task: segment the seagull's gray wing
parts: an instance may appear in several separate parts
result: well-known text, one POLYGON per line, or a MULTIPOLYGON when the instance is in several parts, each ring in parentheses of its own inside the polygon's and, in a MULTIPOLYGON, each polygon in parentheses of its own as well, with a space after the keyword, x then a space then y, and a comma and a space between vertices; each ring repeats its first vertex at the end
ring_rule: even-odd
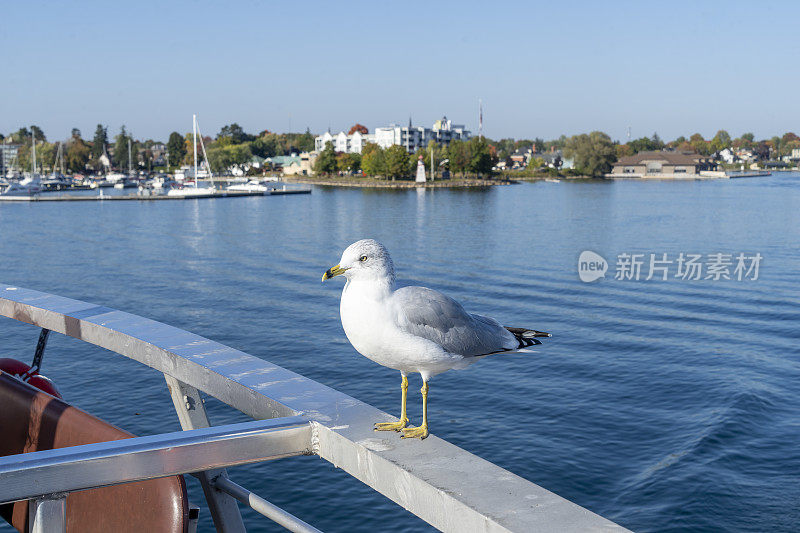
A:
POLYGON ((468 356, 484 355, 518 348, 519 344, 514 335, 492 318, 467 313, 457 301, 437 291, 425 287, 412 286, 399 289, 392 295, 396 324, 401 330, 437 343, 448 352, 468 356))

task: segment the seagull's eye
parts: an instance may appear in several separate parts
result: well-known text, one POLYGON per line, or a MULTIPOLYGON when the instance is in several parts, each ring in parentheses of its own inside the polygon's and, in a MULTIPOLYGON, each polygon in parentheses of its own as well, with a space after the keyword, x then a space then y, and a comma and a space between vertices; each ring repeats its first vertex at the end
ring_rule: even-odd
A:
POLYGON ((366 255, 362 255, 359 259, 359 261, 364 262, 367 260, 367 256, 366 255))

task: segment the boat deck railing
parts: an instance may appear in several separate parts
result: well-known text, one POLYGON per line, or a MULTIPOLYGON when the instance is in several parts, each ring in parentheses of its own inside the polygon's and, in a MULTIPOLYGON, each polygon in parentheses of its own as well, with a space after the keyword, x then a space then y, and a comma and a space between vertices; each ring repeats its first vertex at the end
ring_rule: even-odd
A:
POLYGON ((237 501, 292 531, 319 531, 310 525, 236 484, 225 469, 238 465, 302 455, 316 455, 338 467, 442 531, 624 531, 622 527, 433 435, 424 440, 401 440, 397 434, 373 433, 373 422, 394 420, 390 415, 324 385, 269 362, 189 332, 152 320, 103 306, 0 283, 0 315, 43 329, 40 339, 51 330, 115 352, 163 373, 183 431, 0 457, 0 503, 31 499, 32 531, 64 531, 67 492, 188 473, 199 478, 216 530, 228 532, 245 531, 237 501), (251 422, 212 426, 200 395, 201 390, 253 418, 251 422))

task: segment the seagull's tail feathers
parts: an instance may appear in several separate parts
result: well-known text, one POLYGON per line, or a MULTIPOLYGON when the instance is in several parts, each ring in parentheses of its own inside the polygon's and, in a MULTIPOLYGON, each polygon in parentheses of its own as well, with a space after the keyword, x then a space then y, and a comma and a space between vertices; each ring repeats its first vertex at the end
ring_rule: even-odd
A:
POLYGON ((535 345, 543 344, 537 338, 545 338, 553 336, 549 333, 539 331, 525 328, 506 327, 505 329, 514 335, 519 344, 520 349, 535 345))

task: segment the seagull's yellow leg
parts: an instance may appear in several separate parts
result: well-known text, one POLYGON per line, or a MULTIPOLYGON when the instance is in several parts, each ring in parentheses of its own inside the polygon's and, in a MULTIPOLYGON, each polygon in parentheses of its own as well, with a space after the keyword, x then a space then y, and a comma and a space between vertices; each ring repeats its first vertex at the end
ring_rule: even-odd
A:
POLYGON ((417 427, 410 427, 403 429, 403 433, 402 438, 417 438, 424 439, 429 435, 427 419, 427 398, 429 386, 427 380, 423 384, 421 391, 423 400, 423 421, 421 425, 417 427))
POLYGON ((406 407, 408 386, 409 386, 407 376, 403 373, 401 386, 402 394, 402 402, 400 419, 398 422, 384 423, 376 423, 374 429, 377 431, 399 431, 406 427, 410 421, 407 415, 406 407))

